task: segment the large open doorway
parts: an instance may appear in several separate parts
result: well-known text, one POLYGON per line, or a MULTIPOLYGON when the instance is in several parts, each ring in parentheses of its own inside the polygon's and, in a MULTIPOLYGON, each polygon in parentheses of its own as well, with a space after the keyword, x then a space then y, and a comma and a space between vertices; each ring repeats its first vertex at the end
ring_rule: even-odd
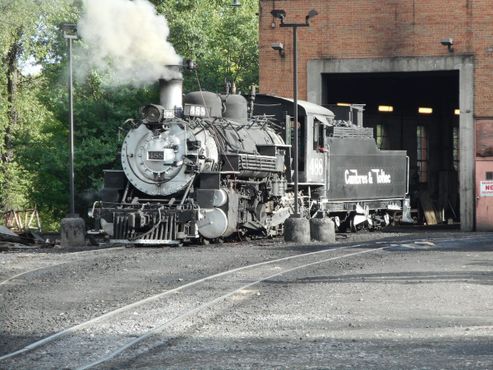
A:
MULTIPOLYGON (((476 207, 475 190, 475 131, 474 118, 474 58, 467 55, 451 55, 446 56, 394 57, 381 58, 329 59, 318 59, 307 61, 307 97, 309 101, 318 104, 323 104, 324 74, 354 74, 405 73, 424 72, 438 73, 452 71, 457 71, 459 75, 459 107, 460 111, 459 126, 459 172, 458 170, 460 201, 460 226, 462 231, 472 231, 475 227, 475 211, 476 207)), ((415 92, 415 97, 426 94, 424 87, 415 92)), ((354 90, 359 88, 357 84, 353 84, 354 90)))
POLYGON ((382 149, 401 149, 406 150, 410 159, 411 174, 410 183, 410 192, 413 208, 420 211, 417 214, 421 221, 426 221, 425 212, 431 208, 435 210, 434 215, 437 222, 460 222, 459 166, 460 162, 459 137, 459 81, 459 71, 369 73, 322 73, 322 105, 353 103, 366 103, 364 126, 373 128, 377 145, 382 149))

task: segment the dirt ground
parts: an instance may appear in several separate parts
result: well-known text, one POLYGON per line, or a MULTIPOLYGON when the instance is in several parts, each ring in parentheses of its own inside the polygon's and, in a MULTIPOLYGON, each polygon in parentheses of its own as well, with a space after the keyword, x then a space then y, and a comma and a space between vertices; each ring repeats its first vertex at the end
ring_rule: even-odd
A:
MULTIPOLYGON (((407 229, 405 233, 369 233, 338 238, 337 247, 358 245, 352 251, 375 249, 368 253, 345 257, 343 250, 337 252, 340 258, 293 271, 264 281, 189 317, 180 324, 154 334, 151 340, 100 366, 104 368, 350 368, 493 369, 493 235, 485 233, 437 232, 407 229)), ((334 247, 321 244, 302 246, 287 244, 279 240, 264 240, 243 245, 229 244, 192 248, 117 248, 75 252, 61 249, 39 250, 11 250, 0 254, 0 356, 18 349, 43 337, 122 306, 222 271, 263 261, 334 247)), ((31 368, 40 363, 19 362, 22 356, 16 360, 0 361, 0 368, 31 368)), ((202 292, 196 299, 203 300, 207 295, 202 292)))

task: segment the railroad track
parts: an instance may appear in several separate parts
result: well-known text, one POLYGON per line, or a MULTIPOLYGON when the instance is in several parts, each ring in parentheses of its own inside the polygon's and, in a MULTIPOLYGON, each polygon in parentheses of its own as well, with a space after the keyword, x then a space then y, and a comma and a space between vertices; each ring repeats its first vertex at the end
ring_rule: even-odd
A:
POLYGON ((73 368, 86 369, 107 361, 170 325, 176 325, 181 321, 226 299, 241 291, 276 276, 313 265, 362 254, 379 251, 387 247, 368 242, 368 245, 359 244, 300 254, 237 268, 208 276, 122 307, 44 338, 16 351, 0 356, 0 368, 31 368, 35 362, 37 368, 73 368), (361 247, 363 250, 354 250, 361 247))
MULTIPOLYGON (((398 243, 386 242, 372 242, 305 253, 237 268, 209 276, 130 304, 54 334, 16 351, 0 357, 0 368, 31 368, 35 362, 37 368, 70 368, 85 369, 92 368, 113 360, 130 349, 135 349, 165 330, 175 329, 188 319, 220 303, 265 281, 284 274, 320 264, 364 254, 377 253, 387 248, 402 247, 407 249, 420 248, 427 243, 435 244, 427 240, 403 240, 398 243)), ((432 241, 437 242, 450 241, 454 239, 440 238, 432 241)))

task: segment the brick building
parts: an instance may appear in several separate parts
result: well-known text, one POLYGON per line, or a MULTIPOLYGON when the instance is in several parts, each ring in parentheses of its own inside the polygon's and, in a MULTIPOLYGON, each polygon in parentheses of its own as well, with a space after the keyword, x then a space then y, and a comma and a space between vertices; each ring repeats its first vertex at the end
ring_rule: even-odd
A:
POLYGON ((493 198, 489 193, 488 181, 493 179, 493 0, 260 0, 260 92, 292 97, 292 32, 290 28, 279 28, 279 21, 270 14, 273 9, 286 10, 286 22, 304 22, 309 9, 316 9, 319 14, 312 21, 310 27, 298 29, 299 75, 299 98, 323 105, 342 103, 365 103, 365 126, 373 127, 378 146, 385 149, 407 149, 419 194, 429 196, 443 220, 452 218, 460 221, 462 230, 493 230, 493 198), (285 57, 271 47, 275 43, 283 43, 285 57))

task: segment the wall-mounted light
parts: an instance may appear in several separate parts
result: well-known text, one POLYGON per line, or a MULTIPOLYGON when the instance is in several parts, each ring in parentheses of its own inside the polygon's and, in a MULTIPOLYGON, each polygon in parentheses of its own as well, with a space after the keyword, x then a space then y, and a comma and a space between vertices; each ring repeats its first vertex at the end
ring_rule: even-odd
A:
POLYGON ((275 18, 277 18, 281 20, 282 21, 284 21, 286 14, 285 10, 281 9, 274 9, 271 11, 271 15, 275 18))
POLYGON ((460 114, 460 109, 455 109, 454 112, 454 114, 459 116, 460 114))
POLYGON ((443 46, 447 46, 449 52, 453 52, 454 51, 453 46, 454 43, 452 38, 446 38, 441 40, 441 43, 443 46))
POLYGON ((344 107, 350 107, 351 105, 350 103, 340 102, 336 103, 337 106, 344 107))
POLYGON ((275 42, 277 43, 272 43, 271 48, 279 52, 279 54, 281 57, 285 57, 285 51, 283 43, 279 42, 275 42))
POLYGON ((310 19, 313 18, 318 15, 318 13, 315 9, 311 9, 306 16, 305 22, 307 23, 305 24, 309 24, 310 19))
POLYGON ((418 113, 423 114, 431 114, 433 113, 433 109, 429 107, 419 107, 418 109, 418 113))
POLYGON ((379 105, 378 107, 378 111, 381 112, 392 112, 394 111, 394 107, 392 106, 383 105, 379 105))

